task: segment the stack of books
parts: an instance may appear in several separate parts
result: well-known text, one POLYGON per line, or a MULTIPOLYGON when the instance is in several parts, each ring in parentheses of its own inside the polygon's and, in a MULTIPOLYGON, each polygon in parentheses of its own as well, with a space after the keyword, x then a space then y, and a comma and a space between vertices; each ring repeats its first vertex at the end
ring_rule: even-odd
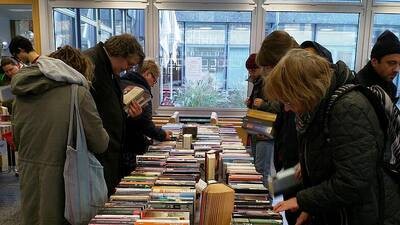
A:
POLYGON ((272 132, 273 122, 275 122, 276 118, 276 114, 274 114, 262 111, 249 109, 246 115, 243 119, 243 123, 242 126, 248 133, 255 134, 259 134, 264 135, 270 138, 273 138, 272 132))

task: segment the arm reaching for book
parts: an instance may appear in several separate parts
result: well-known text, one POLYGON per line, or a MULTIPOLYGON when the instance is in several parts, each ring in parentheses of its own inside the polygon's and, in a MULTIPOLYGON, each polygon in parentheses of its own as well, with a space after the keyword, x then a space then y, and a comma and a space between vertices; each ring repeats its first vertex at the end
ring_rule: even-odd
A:
POLYGON ((280 212, 288 210, 294 212, 292 211, 297 211, 299 208, 296 196, 285 201, 280 202, 273 207, 273 211, 276 212, 280 212))

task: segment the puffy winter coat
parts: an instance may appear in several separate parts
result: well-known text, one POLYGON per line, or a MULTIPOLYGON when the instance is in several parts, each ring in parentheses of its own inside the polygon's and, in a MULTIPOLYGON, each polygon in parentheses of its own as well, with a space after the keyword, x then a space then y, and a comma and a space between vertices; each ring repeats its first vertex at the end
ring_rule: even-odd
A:
POLYGON ((399 186, 377 165, 378 159, 378 151, 381 151, 384 145, 384 139, 377 115, 366 97, 359 92, 355 91, 350 92, 337 101, 329 114, 328 124, 329 132, 324 133, 324 126, 325 110, 327 103, 334 90, 349 80, 343 77, 344 73, 332 76, 332 86, 316 110, 312 120, 305 132, 299 135, 300 157, 303 179, 306 189, 297 193, 297 201, 301 211, 309 212, 312 216, 312 224, 323 225, 339 225, 343 224, 356 225, 379 225, 379 209, 384 209, 384 225, 400 224, 400 199, 399 186), (382 205, 378 200, 382 198, 382 205), (379 181, 384 182, 379 186, 379 181), (380 187, 384 188, 383 192, 380 187))

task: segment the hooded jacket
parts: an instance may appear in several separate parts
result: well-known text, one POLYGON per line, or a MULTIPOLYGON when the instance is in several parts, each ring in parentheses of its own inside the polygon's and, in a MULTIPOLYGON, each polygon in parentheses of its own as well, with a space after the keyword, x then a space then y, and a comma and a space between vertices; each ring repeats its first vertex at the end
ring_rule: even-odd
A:
MULTIPOLYGON (((152 120, 152 104, 150 100, 143 108, 142 114, 135 118, 128 117, 127 122, 126 132, 127 138, 124 153, 124 163, 135 163, 135 156, 139 154, 143 154, 147 149, 148 145, 150 144, 147 137, 160 141, 164 141, 166 137, 166 134, 164 130, 156 127, 152 120)), ((152 97, 151 88, 145 79, 139 73, 133 72, 129 72, 121 78, 121 86, 122 90, 131 85, 141 87, 152 97)), ((133 171, 133 164, 131 168, 133 171)))
POLYGON ((384 89, 385 91, 390 97, 395 104, 397 103, 398 99, 398 97, 396 97, 397 92, 397 88, 395 84, 391 81, 387 81, 382 79, 376 72, 373 67, 370 61, 369 61, 366 66, 359 71, 356 76, 356 83, 358 83, 364 86, 368 87, 373 85, 377 85, 384 89))
POLYGON ((297 193, 297 201, 300 211, 308 212, 312 217, 312 224, 325 225, 376 225, 381 222, 386 225, 400 224, 400 198, 398 185, 377 166, 378 159, 377 154, 379 149, 383 148, 384 138, 376 113, 366 97, 357 91, 349 92, 337 101, 330 112, 328 120, 329 134, 323 133, 326 106, 333 92, 339 87, 352 81, 351 71, 338 64, 331 81, 331 85, 327 93, 313 113, 312 118, 304 132, 299 134, 300 158, 303 180, 306 188, 297 193), (382 175, 384 191, 381 193, 378 181, 382 175), (382 222, 379 218, 379 209, 385 209, 382 222), (379 204, 379 198, 380 194, 384 195, 381 199, 386 202, 379 204))
POLYGON ((13 109, 13 118, 12 122, 14 134, 14 140, 19 153, 20 186, 21 192, 21 218, 22 224, 65 224, 64 213, 64 183, 63 172, 69 122, 71 89, 71 83, 78 84, 78 95, 80 112, 85 132, 88 149, 95 153, 100 153, 106 150, 108 142, 108 135, 104 129, 92 97, 89 91, 86 79, 78 72, 59 60, 41 56, 38 60, 38 64, 28 67, 24 67, 12 80, 11 84, 13 93, 16 97, 13 109))
POLYGON ((311 48, 315 49, 319 56, 323 57, 329 61, 331 63, 333 63, 332 55, 330 51, 323 46, 316 42, 312 41, 305 41, 299 46, 303 49, 311 47, 311 48))

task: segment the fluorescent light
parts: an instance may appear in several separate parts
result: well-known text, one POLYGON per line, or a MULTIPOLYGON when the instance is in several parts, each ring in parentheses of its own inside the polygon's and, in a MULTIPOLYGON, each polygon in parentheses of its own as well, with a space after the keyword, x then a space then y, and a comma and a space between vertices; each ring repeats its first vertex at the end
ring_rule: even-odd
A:
POLYGON ((235 30, 239 30, 243 31, 248 30, 248 27, 236 27, 235 30))
POLYGON ((213 28, 209 27, 201 27, 198 29, 203 30, 211 30, 213 28))
POLYGON ((321 28, 320 31, 334 31, 334 29, 332 28, 321 28))
POLYGON ((31 9, 8 9, 8 11, 15 12, 30 12, 33 10, 31 9))

